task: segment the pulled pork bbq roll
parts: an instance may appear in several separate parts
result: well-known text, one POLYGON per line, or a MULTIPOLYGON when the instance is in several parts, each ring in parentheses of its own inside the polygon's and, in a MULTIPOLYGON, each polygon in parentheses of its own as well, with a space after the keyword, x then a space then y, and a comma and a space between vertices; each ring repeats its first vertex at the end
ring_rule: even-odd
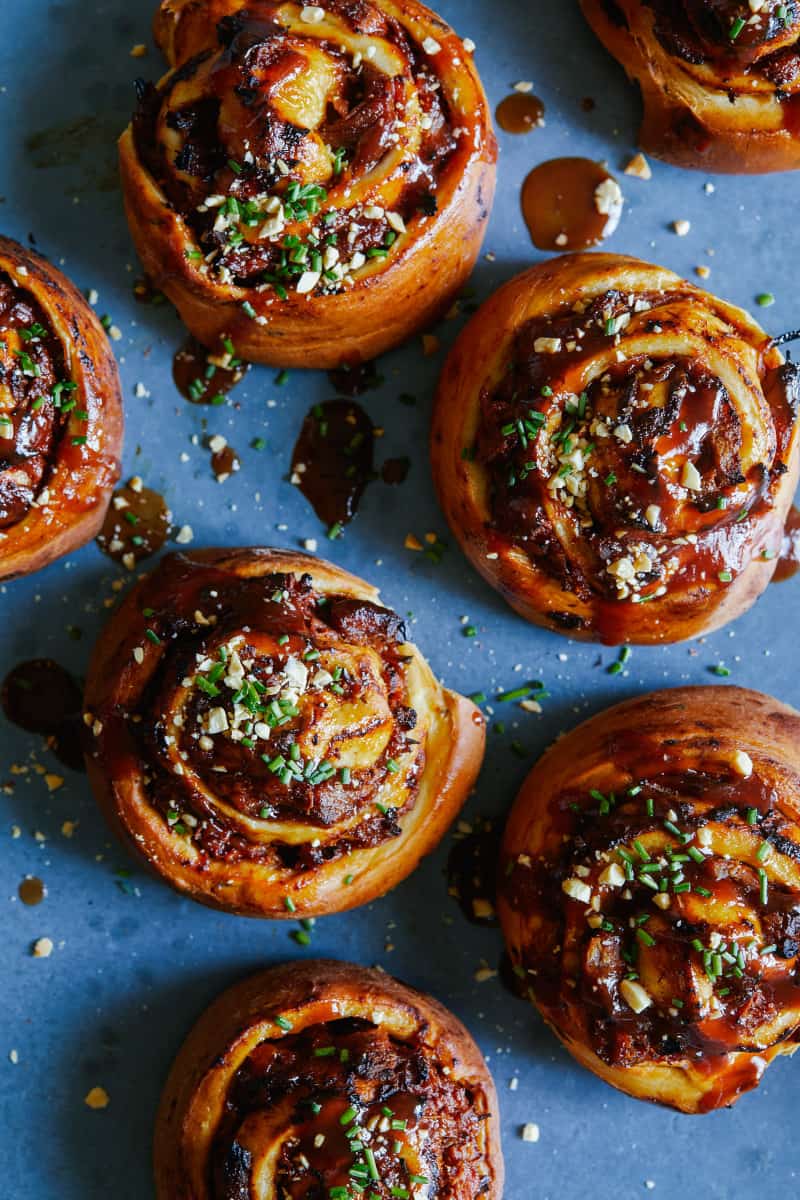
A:
POLYGON ((258 917, 290 917, 342 911, 381 896, 414 870, 422 856, 434 849, 473 785, 482 761, 485 733, 483 717, 472 703, 440 686, 420 652, 405 640, 403 621, 380 603, 376 589, 322 560, 287 551, 242 548, 171 555, 127 597, 100 638, 92 658, 86 687, 85 720, 91 732, 87 767, 97 798, 119 832, 175 889, 214 907, 258 917))
POLYGON ((379 971, 328 960, 284 964, 257 974, 225 992, 200 1019, 179 1052, 162 1096, 155 1134, 156 1189, 159 1200, 265 1200, 269 1197, 323 1197, 333 1200, 501 1200, 503 1169, 495 1088, 480 1051, 463 1025, 442 1004, 379 971))
POLYGON ((60 271, 31 250, 0 236, 0 580, 28 574, 73 551, 94 537, 103 521, 113 487, 119 475, 123 425, 122 405, 117 367, 105 331, 84 298, 60 271))
POLYGON ((515 803, 505 834, 498 910, 514 968, 530 998, 573 1056, 605 1081, 638 1098, 699 1114, 729 1104, 757 1085, 772 1059, 796 1051, 800 1028, 800 714, 768 696, 731 686, 674 689, 639 697, 602 712, 557 742, 531 771, 515 803))
POLYGON ((781 171, 800 168, 800 4, 795 0, 640 0, 581 0, 581 7, 590 25, 608 50, 640 86, 645 110, 639 144, 649 153, 683 167, 736 174, 781 171))
POLYGON ((156 18, 156 35, 173 68, 157 86, 141 84, 137 111, 120 144, 123 187, 131 231, 146 271, 177 307, 190 332, 211 348, 231 337, 243 358, 281 366, 332 367, 367 360, 401 342, 445 312, 469 275, 480 248, 493 197, 496 149, 487 102, 467 44, 417 0, 330 0, 324 7, 266 0, 164 0, 156 18))
POLYGON ((445 365, 435 408, 432 436, 433 469, 442 507, 465 552, 484 577, 527 619, 578 638, 615 644, 673 642, 708 632, 747 611, 772 577, 798 475, 798 372, 751 317, 661 268, 626 257, 586 253, 548 261, 515 278, 492 297, 466 327, 445 365))

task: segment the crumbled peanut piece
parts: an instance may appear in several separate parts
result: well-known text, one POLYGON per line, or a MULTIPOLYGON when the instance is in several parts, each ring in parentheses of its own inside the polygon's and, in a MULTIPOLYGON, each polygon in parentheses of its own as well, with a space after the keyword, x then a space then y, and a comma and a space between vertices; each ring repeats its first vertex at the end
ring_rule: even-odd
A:
POLYGON ((652 171, 649 162, 641 152, 637 152, 629 161, 624 170, 624 174, 643 180, 650 180, 652 177, 652 171))
POLYGON ((571 898, 581 903, 587 904, 591 902, 592 896, 592 892, 590 887, 579 879, 575 878, 570 878, 562 882, 562 891, 571 898))
POLYGON ((625 979, 620 983, 620 991, 624 1000, 634 1012, 638 1014, 644 1011, 651 1006, 653 1002, 651 997, 647 991, 637 982, 633 980, 625 979))

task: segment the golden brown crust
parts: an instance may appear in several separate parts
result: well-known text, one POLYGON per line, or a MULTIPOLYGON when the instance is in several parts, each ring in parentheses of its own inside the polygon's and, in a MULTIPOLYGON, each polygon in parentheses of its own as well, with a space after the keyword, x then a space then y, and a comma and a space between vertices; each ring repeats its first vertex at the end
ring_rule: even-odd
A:
POLYGON ((505 834, 498 910, 514 967, 531 999, 576 1059, 609 1083, 634 1096, 696 1114, 729 1104, 754 1086, 775 1056, 794 1053, 800 1032, 800 714, 768 696, 733 686, 673 689, 638 697, 600 713, 555 743, 529 774, 515 802, 505 834))
POLYGON ((122 405, 117 367, 106 334, 86 300, 65 276, 38 254, 5 237, 0 237, 0 297, 3 331, 1 355, 6 358, 0 382, 0 457, 6 461, 0 474, 0 579, 8 579, 38 570, 89 541, 101 526, 113 487, 119 475, 123 427, 122 405))
POLYGON ((450 28, 416 0, 374 0, 356 8, 334 0, 320 22, 302 21, 296 4, 264 3, 255 21, 243 16, 244 0, 216 0, 209 4, 165 0, 156 18, 156 38, 177 70, 144 95, 139 114, 120 142, 123 188, 130 227, 145 270, 174 303, 191 332, 209 347, 230 336, 241 358, 283 366, 330 367, 367 360, 405 340, 444 312, 470 273, 480 247, 493 198, 496 150, 487 103, 470 55, 450 28), (265 100, 274 115, 263 144, 247 142, 254 161, 227 165, 242 155, 241 123, 249 120, 247 104, 228 94, 217 64, 244 78, 254 61, 252 43, 266 48, 265 100), (197 148, 208 150, 209 124, 184 135, 165 123, 164 111, 186 111, 212 91, 222 97, 227 123, 211 130, 221 140, 213 168, 189 163, 197 148), (219 233, 208 228, 197 205, 212 194, 251 198, 261 214, 254 227, 238 216, 219 233), (369 81, 372 109, 347 111, 346 86, 351 73, 369 81), (286 237, 298 239, 308 251, 303 277, 279 257, 286 237), (314 212, 286 208, 287 186, 317 187, 314 212), (303 65, 303 88, 281 90, 280 72, 296 73, 295 60, 303 65), (288 174, 282 174, 288 153, 280 139, 297 142, 288 174), (342 111, 337 133, 323 112, 342 111), (314 267, 318 244, 330 277, 314 267), (338 166, 331 147, 343 138, 338 166), (176 145, 189 157, 175 166, 176 145), (382 146, 380 154, 371 149, 370 137, 382 146), (296 141, 300 124, 311 131, 296 141), (216 249, 216 258, 206 263, 203 256, 216 249), (349 239, 352 218, 359 232, 349 239), (320 108, 320 90, 330 103, 320 108))
POLYGON ((434 412, 431 445, 433 471, 441 505, 464 551, 483 576, 527 619, 573 637, 616 643, 674 642, 715 629, 747 610, 774 574, 784 525, 798 479, 797 374, 751 317, 662 269, 631 258, 606 254, 580 254, 547 261, 513 279, 488 300, 463 331, 444 366, 434 412))
POLYGON ((349 1105, 354 1126, 374 1126, 369 1142, 381 1179, 371 1184, 382 1200, 392 1185, 419 1193, 409 1174, 437 1179, 437 1194, 448 1200, 471 1200, 476 1194, 501 1200, 503 1179, 497 1100, 493 1082, 479 1050, 463 1025, 442 1004, 379 971, 329 960, 287 963, 261 972, 226 991, 201 1017, 179 1052, 164 1090, 156 1124, 154 1156, 158 1200, 242 1200, 280 1190, 282 1195, 302 1195, 311 1170, 326 1189, 349 1183, 348 1168, 363 1156, 349 1149, 339 1117, 349 1105), (248 1073, 262 1082, 257 1123, 235 1084, 248 1073), (381 1132, 370 1118, 373 1109, 381 1118, 387 1108, 407 1119, 406 1128, 381 1132), (290 1083, 282 1092, 265 1071, 269 1064, 277 1075, 289 1060, 295 1069, 290 1083), (290 1165, 309 1144, 308 1169, 290 1169, 290 1165), (400 1139, 402 1160, 388 1150, 388 1137, 400 1139), (313 1116, 303 1121, 303 1104, 310 1104, 313 1116), (383 1069, 378 1085, 375 1062, 383 1069))
POLYGON ((658 0, 653 5, 636 0, 581 0, 581 8, 595 33, 641 89, 644 112, 638 143, 648 153, 685 168, 736 174, 781 171, 800 168, 800 16, 791 16, 785 25, 777 19, 778 5, 770 1, 755 15, 741 3, 704 3, 700 0, 658 0), (744 13, 747 20, 738 36, 730 37, 744 13))
POLYGON ((286 917, 342 911, 375 899, 404 879, 437 844, 462 805, 481 767, 485 736, 484 718, 470 701, 441 687, 416 647, 402 641, 402 621, 379 604, 376 589, 325 561, 290 551, 245 549, 200 551, 170 557, 131 592, 99 638, 88 673, 85 703, 95 733, 87 762, 95 794, 118 833, 178 890, 214 907, 253 916, 286 917))

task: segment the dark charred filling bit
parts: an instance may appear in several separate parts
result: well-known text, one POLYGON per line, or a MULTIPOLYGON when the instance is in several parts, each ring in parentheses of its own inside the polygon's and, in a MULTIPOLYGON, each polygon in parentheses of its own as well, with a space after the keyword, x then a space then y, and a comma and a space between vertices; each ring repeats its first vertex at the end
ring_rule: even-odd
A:
MULTIPOLYGON (((43 494, 69 419, 85 422, 88 415, 80 409, 76 395, 78 387, 67 375, 62 347, 44 311, 32 295, 18 286, 7 274, 0 272, 0 529, 9 528, 23 519, 43 494)), ((85 435, 74 433, 71 440, 76 444, 85 442, 85 435)))
POLYGON ((470 1088, 452 1078, 447 1067, 420 1038, 402 1042, 364 1019, 336 1019, 293 1034, 291 1020, 278 1018, 285 1036, 261 1043, 242 1064, 229 1084, 223 1116, 214 1136, 209 1163, 210 1193, 214 1200, 235 1200, 251 1194, 255 1158, 279 1142, 275 1168, 275 1193, 290 1200, 413 1200, 418 1196, 481 1196, 490 1186, 480 1142, 486 1114, 479 1111, 470 1088), (261 1114, 268 1114, 270 1146, 255 1146, 247 1128, 261 1114))
POLYGON ((227 282, 263 290, 284 299, 290 291, 335 293, 352 283, 354 272, 373 261, 386 259, 411 222, 435 208, 439 177, 455 147, 457 139, 447 101, 422 52, 398 23, 367 4, 328 3, 326 11, 358 35, 388 40, 406 61, 403 75, 387 76, 366 56, 352 57, 338 39, 313 38, 331 73, 326 110, 314 131, 299 126, 279 115, 281 90, 311 67, 278 18, 278 3, 262 3, 255 12, 244 11, 223 19, 217 28, 217 45, 187 61, 158 86, 140 82, 133 130, 139 157, 191 229, 197 244, 186 251, 187 258, 227 282), (377 168, 403 136, 406 88, 412 83, 422 111, 424 127, 419 145, 399 164, 405 184, 390 213, 382 211, 379 199, 354 208, 347 202, 347 188, 377 168))
MULTIPOLYGON (((513 908, 543 916, 541 933, 515 964, 515 972, 549 1011, 566 1004, 583 1006, 586 1033, 599 1057, 613 1065, 629 1066, 648 1060, 695 1059, 764 1048, 763 1033, 777 1015, 800 1005, 800 888, 781 883, 769 866, 779 856, 800 860, 800 829, 783 814, 777 793, 752 771, 752 762, 740 752, 730 772, 653 773, 631 779, 614 792, 564 792, 556 803, 554 819, 564 850, 556 860, 534 862, 525 854, 502 865, 504 895, 513 908), (747 862, 714 850, 715 826, 722 824, 751 848, 747 862)), ((659 747, 643 745, 630 762, 658 761, 659 747)), ((800 1019, 778 1036, 789 1040, 800 1031, 800 1019)), ((625 778, 626 750, 617 746, 625 778)))
MULTIPOLYGON (((795 0, 767 0, 758 12, 753 12, 749 4, 740 0, 683 0, 682 4, 669 0, 645 0, 654 15, 654 32, 668 53, 693 66, 710 65, 718 68, 723 75, 742 73, 760 78, 777 89, 791 88, 800 83, 800 51, 797 44, 800 33, 800 4, 795 0)), ((736 92, 731 97, 735 103, 736 92)))
POLYGON ((559 391, 559 380, 578 363, 607 351, 609 342, 618 341, 634 315, 648 333, 669 332, 675 321, 661 306, 681 297, 649 294, 630 297, 611 290, 580 311, 570 308, 530 322, 519 331, 504 376, 496 389, 483 391, 477 438, 471 454, 489 473, 492 529, 521 548, 566 589, 580 597, 643 602, 666 594, 673 578, 729 583, 737 572, 748 519, 763 515, 772 503, 772 488, 785 469, 782 457, 791 436, 796 405, 796 380, 775 373, 768 395, 773 411, 774 458, 743 471, 743 433, 739 413, 723 383, 698 361, 687 357, 621 356, 579 395, 559 391))
POLYGON ((190 838, 211 859, 271 861, 297 873, 400 835, 399 816, 414 805, 426 751, 416 732, 417 714, 410 705, 405 677, 404 626, 398 615, 371 602, 316 592, 309 576, 275 575, 247 580, 175 556, 167 570, 163 568, 142 612, 142 641, 137 660, 143 660, 146 641, 163 648, 163 656, 134 713, 99 714, 108 737, 116 719, 133 734, 146 765, 150 798, 173 831, 190 838), (252 841, 220 811, 221 802, 245 819, 301 822, 309 827, 308 841, 298 844, 252 841), (363 712, 355 725, 320 735, 315 731, 336 727, 337 710, 361 702, 363 712), (348 745, 379 739, 366 763, 348 766, 348 745), (377 799, 380 789, 397 777, 391 806, 377 799), (358 817, 341 836, 325 831, 358 817))

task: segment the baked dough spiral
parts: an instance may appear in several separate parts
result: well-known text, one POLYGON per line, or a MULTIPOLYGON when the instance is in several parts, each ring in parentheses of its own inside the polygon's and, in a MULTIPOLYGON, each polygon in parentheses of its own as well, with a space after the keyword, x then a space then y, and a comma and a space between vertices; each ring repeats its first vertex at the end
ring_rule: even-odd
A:
POLYGON ((485 722, 473 703, 441 687, 417 648, 406 641, 401 618, 379 604, 376 589, 330 564, 303 554, 261 548, 171 555, 127 597, 100 638, 91 661, 85 692, 86 721, 92 732, 87 767, 97 798, 121 835, 176 889, 212 906, 252 916, 291 917, 342 911, 376 898, 404 879, 437 844, 471 789, 483 758, 485 722))
POLYGON ((639 145, 649 153, 683 167, 730 173, 758 173, 800 168, 800 3, 762 0, 581 0, 581 9, 600 40, 640 86, 644 109, 639 145))
POLYGON ((138 109, 120 144, 124 196, 132 234, 146 271, 176 306, 191 332, 209 347, 229 337, 244 359, 290 367, 334 367, 366 360, 400 343, 444 312, 469 275, 479 251, 493 197, 496 149, 487 103, 469 51, 448 26, 416 0, 333 0, 322 6, 265 0, 164 0, 156 17, 156 35, 173 68, 157 86, 141 84, 138 109))
POLYGON ((796 1051, 800 1028, 800 714, 768 696, 736 687, 679 688, 639 697, 602 712, 557 742, 530 772, 515 803, 504 838, 498 911, 515 969, 536 1006, 575 1058, 608 1082, 634 1096, 696 1114, 730 1104, 758 1083, 772 1059, 796 1051))
POLYGON ((462 333, 444 367, 435 408, 432 435, 433 471, 442 507, 465 552, 484 577, 527 619, 579 638, 614 643, 673 642, 713 630, 747 610, 772 577, 798 475, 798 373, 748 314, 707 294, 664 269, 626 257, 588 253, 550 260, 513 279, 484 304, 462 333))
POLYGON ((260 1200, 324 1196, 337 1200, 424 1200, 435 1197, 445 1200, 501 1200, 503 1175, 496 1093, 487 1066, 466 1028, 440 1003, 379 971, 327 960, 285 964, 259 973, 225 992, 198 1021, 179 1053, 164 1090, 156 1125, 155 1163, 157 1200, 260 1200))
POLYGON ((27 574, 80 547, 94 536, 103 520, 113 486, 119 475, 123 420, 118 372, 107 335, 84 298, 62 273, 36 253, 0 235, 0 580, 27 574))

